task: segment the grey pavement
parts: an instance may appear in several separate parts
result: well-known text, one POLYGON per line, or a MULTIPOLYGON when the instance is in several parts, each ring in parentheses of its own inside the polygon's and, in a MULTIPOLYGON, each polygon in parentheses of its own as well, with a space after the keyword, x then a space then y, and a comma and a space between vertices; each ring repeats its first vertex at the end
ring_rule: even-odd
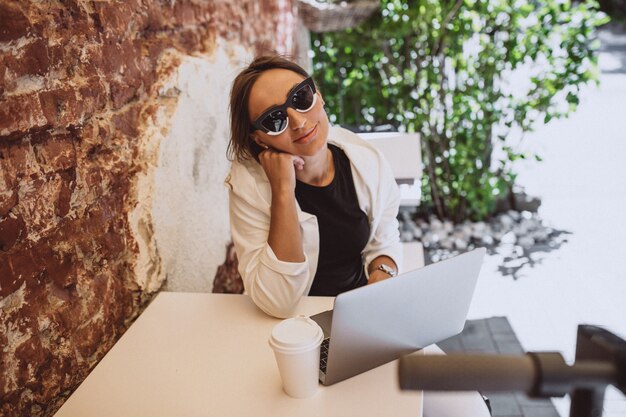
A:
MULTIPOLYGON (((523 143, 525 149, 539 153, 545 161, 518 165, 519 181, 528 194, 541 197, 543 203, 538 212, 546 222, 556 229, 568 231, 567 242, 555 251, 535 254, 535 262, 521 270, 516 281, 498 271, 499 258, 492 256, 485 261, 470 313, 470 319, 506 316, 525 351, 561 351, 570 363, 574 357, 576 326, 581 323, 600 325, 626 339, 626 162, 626 34, 603 29, 600 34, 602 45, 599 61, 601 70, 599 87, 591 86, 583 88, 579 109, 567 119, 553 121, 526 136, 523 143)), ((613 388, 607 392, 604 417, 626 417, 626 399, 613 388)), ((570 415, 568 397, 552 401, 562 416, 570 415)))
MULTIPOLYGON (((471 320, 467 321, 464 329, 460 334, 438 343, 439 347, 447 353, 459 352, 485 354, 522 355, 524 351, 509 322, 505 317, 491 317, 491 318, 471 320)), ((489 398, 492 417, 558 417, 557 411, 551 402, 547 399, 530 399, 523 393, 480 392, 489 398)))

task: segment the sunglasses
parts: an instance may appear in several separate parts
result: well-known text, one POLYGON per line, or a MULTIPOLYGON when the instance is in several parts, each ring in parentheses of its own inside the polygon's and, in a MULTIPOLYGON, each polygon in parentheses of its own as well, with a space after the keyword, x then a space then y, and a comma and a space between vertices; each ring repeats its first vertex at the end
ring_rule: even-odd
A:
POLYGON ((287 112, 288 107, 302 113, 310 111, 316 105, 317 97, 315 85, 311 77, 309 77, 294 87, 288 95, 286 102, 284 104, 271 107, 257 118, 252 124, 251 131, 260 130, 271 136, 275 136, 279 135, 285 131, 289 124, 289 118, 287 112))

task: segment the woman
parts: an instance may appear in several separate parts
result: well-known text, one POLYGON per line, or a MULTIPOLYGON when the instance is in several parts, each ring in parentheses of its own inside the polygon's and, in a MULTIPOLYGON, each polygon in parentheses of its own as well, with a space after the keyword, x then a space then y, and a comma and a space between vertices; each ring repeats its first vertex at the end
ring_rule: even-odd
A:
POLYGON ((226 180, 229 189, 231 228, 245 289, 259 308, 274 317, 290 317, 303 295, 319 295, 334 296, 342 292, 389 278, 397 274, 402 252, 396 218, 399 204, 399 192, 390 168, 380 153, 372 146, 347 130, 337 127, 330 127, 322 96, 307 73, 295 63, 278 56, 264 56, 256 59, 235 78, 231 92, 231 137, 229 145, 229 158, 233 161, 230 173, 226 180))

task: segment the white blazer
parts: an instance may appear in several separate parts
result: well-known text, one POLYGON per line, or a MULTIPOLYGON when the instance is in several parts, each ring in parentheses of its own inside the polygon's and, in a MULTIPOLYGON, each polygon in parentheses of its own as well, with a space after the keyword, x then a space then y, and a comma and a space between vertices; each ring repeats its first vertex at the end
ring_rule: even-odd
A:
MULTIPOLYGON (((270 221, 271 190, 269 180, 260 164, 252 159, 242 163, 233 162, 225 183, 229 190, 230 219, 232 236, 239 263, 239 271, 243 279, 245 291, 260 309, 272 316, 284 318, 292 315, 301 297, 309 292, 317 269, 319 250, 319 230, 316 216, 302 211, 296 201, 303 242, 304 261, 299 263, 285 262, 278 259, 267 242, 269 233, 270 221)), ((340 127, 330 127, 328 141, 342 149, 350 160, 353 178, 360 208, 368 215, 370 229, 370 236, 362 255, 366 273, 368 264, 378 256, 385 255, 393 259, 400 269, 402 260, 402 249, 399 237, 399 228, 397 217, 400 199, 400 194, 389 164, 378 150, 352 132, 340 127)))

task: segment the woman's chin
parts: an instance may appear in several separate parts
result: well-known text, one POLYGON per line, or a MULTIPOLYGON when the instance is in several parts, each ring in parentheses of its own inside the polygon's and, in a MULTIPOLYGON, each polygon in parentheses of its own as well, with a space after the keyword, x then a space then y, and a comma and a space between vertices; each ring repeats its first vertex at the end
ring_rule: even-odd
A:
POLYGON ((323 123, 319 123, 309 137, 304 137, 292 143, 293 154, 305 157, 313 157, 327 149, 328 129, 328 125, 324 125, 323 123))
MULTIPOLYGON (((305 148, 307 149, 298 149, 298 151, 294 154, 296 154, 303 157, 313 157, 326 150, 327 149, 326 142, 321 142, 320 141, 319 146, 310 146, 305 148)), ((311 145, 313 144, 312 142, 311 145)))

